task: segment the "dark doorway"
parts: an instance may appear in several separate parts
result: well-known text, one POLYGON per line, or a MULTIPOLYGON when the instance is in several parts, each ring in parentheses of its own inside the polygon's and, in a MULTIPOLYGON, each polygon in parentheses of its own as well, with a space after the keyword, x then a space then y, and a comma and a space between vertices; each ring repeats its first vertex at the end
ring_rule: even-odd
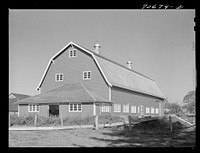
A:
POLYGON ((59 105, 49 105, 49 116, 59 116, 59 105))

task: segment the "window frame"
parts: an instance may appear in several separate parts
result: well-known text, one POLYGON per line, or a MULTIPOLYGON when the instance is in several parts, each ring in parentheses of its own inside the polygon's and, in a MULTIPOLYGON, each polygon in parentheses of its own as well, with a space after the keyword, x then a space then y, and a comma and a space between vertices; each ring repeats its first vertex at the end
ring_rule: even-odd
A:
POLYGON ((55 76, 55 81, 58 82, 65 80, 64 79, 64 74, 62 73, 56 73, 55 76), (61 81, 61 77, 62 75, 62 79, 61 81))
POLYGON ((28 107, 28 112, 39 112, 40 110, 40 105, 38 104, 29 104, 28 107), (34 108, 34 109, 33 110, 33 108, 34 108))
POLYGON ((92 71, 83 71, 83 80, 91 80, 91 72, 92 71), (89 75, 87 74, 90 74, 90 75, 89 75), (89 76, 90 76, 89 78, 88 76, 89 76), (85 77, 86 76, 86 79, 85 77), (86 74, 86 75, 85 75, 85 74, 86 74))
POLYGON ((125 105, 123 105, 123 113, 129 113, 129 104, 125 105))
POLYGON ((155 114, 159 114, 159 108, 155 108, 155 114))
POLYGON ((75 48, 69 50, 69 58, 73 58, 77 57, 77 49, 73 49, 75 48))
POLYGON ((102 106, 101 108, 101 112, 110 112, 110 107, 108 106, 102 106))
POLYGON ((114 104, 114 108, 113 112, 121 112, 121 104, 114 104))
POLYGON ((151 107, 151 114, 154 114, 155 112, 155 111, 154 107, 151 107))
POLYGON ((82 112, 82 104, 80 103, 69 103, 69 107, 68 105, 69 109, 68 107, 69 111, 70 112, 82 112), (75 107, 74 107, 76 104, 76 110, 74 109, 75 107), (73 107, 71 107, 71 106, 72 106, 73 107), (71 109, 72 108, 72 111, 71 109))
POLYGON ((131 113, 137 113, 137 107, 135 106, 131 106, 131 113))
POLYGON ((146 111, 145 109, 146 114, 149 114, 150 112, 150 107, 146 107, 146 111))

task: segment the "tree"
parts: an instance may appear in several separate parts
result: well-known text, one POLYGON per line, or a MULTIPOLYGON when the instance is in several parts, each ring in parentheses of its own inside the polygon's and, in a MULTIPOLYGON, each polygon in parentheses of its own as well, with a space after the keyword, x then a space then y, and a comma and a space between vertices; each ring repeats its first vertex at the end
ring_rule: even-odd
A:
POLYGON ((170 110, 171 110, 170 113, 172 114, 176 114, 180 115, 182 113, 181 106, 179 104, 175 103, 166 102, 166 103, 165 107, 170 110))
POLYGON ((183 102, 183 103, 187 103, 182 107, 185 108, 188 112, 193 113, 194 113, 195 109, 195 100, 196 102, 195 95, 195 91, 192 91, 188 92, 188 93, 185 97, 184 95, 183 102))

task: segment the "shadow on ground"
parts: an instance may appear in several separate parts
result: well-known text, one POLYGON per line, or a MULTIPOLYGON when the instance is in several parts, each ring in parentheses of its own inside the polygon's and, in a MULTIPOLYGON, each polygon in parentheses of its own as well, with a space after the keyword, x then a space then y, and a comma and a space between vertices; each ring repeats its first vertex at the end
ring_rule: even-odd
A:
POLYGON ((181 132, 182 126, 178 123, 173 123, 174 131, 172 134, 170 131, 169 125, 165 122, 161 121, 154 121, 152 122, 148 122, 140 124, 136 126, 132 127, 131 131, 129 131, 128 127, 124 127, 120 129, 115 127, 110 130, 113 132, 105 132, 101 133, 106 137, 102 138, 90 137, 92 139, 100 141, 104 141, 106 145, 106 147, 195 147, 195 131, 185 132, 181 132))

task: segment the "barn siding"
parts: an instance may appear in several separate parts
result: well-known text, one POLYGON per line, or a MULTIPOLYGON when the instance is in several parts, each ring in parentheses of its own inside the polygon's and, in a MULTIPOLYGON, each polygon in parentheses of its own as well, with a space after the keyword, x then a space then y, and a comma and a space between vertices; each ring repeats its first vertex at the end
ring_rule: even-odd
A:
POLYGON ((62 115, 63 118, 68 117, 76 117, 74 116, 78 117, 76 116, 80 117, 93 116, 93 104, 91 103, 87 103, 89 104, 82 104, 82 111, 80 112, 69 112, 69 104, 60 104, 59 107, 59 115, 62 115))
MULTIPOLYGON (((156 102, 158 99, 151 97, 144 96, 139 94, 137 94, 133 92, 126 91, 118 88, 113 87, 112 90, 112 98, 113 104, 121 104, 121 112, 114 112, 114 108, 112 108, 112 113, 113 115, 117 115, 121 116, 126 115, 137 116, 141 114, 141 108, 139 114, 138 112, 138 106, 140 107, 142 104, 144 107, 144 115, 150 115, 157 116, 160 114, 150 114, 152 113, 147 114, 146 111, 146 107, 149 107, 159 108, 159 102, 156 102), (123 110, 123 105, 127 105, 125 104, 129 104, 129 113, 124 113, 123 110), (136 113, 131 113, 131 106, 136 106, 136 113)), ((163 114, 163 102, 162 104, 162 116, 163 114)))
POLYGON ((34 115, 36 114, 40 116, 48 117, 49 116, 48 105, 40 105, 40 111, 38 112, 28 112, 28 104, 24 105, 19 105, 19 116, 23 116, 34 115))
POLYGON ((41 89, 41 93, 43 93, 51 89, 59 86, 66 83, 74 83, 81 82, 90 88, 103 97, 107 99, 108 99, 108 87, 103 78, 94 61, 91 56, 84 52, 79 50, 77 50, 77 57, 75 58, 69 58, 69 51, 70 47, 68 49, 55 59, 54 64, 52 63, 42 84, 41 89), (64 81, 58 82, 55 81, 55 74, 58 73, 63 73, 64 75, 64 81), (91 80, 83 80, 83 71, 91 71, 91 80))

